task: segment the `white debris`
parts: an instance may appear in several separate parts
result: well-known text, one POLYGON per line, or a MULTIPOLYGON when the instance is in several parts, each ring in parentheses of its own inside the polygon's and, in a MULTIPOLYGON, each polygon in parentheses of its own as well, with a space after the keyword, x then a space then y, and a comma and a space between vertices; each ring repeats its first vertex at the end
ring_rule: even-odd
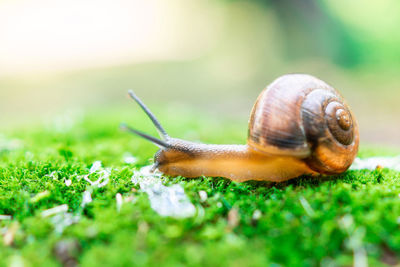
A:
MULTIPOLYGON (((136 203, 137 199, 137 197, 133 195, 129 195, 123 198, 123 203, 130 203, 128 202, 132 203, 136 203)), ((133 190, 135 190, 134 188, 133 190)))
POLYGON ((116 203, 117 211, 119 212, 122 206, 123 202, 122 195, 119 193, 117 193, 116 196, 116 203))
POLYGON ((359 248, 355 249, 353 249, 353 266, 356 267, 368 267, 368 262, 367 253, 364 247, 360 246, 359 248))
POLYGON ((147 179, 156 180, 158 180, 162 178, 162 173, 156 169, 154 171, 153 166, 144 166, 146 167, 142 167, 139 171, 135 171, 132 177, 131 181, 135 184, 139 184, 139 182, 147 179))
POLYGON ((348 232, 354 230, 354 221, 353 217, 349 214, 344 215, 339 221, 339 226, 343 229, 348 232))
POLYGON ((11 246, 14 242, 15 236, 20 227, 20 225, 18 222, 14 222, 6 231, 3 237, 3 244, 7 246, 11 246))
POLYGON ((62 213, 57 214, 50 219, 50 222, 54 225, 55 229, 55 232, 61 235, 65 228, 75 223, 79 222, 80 218, 80 216, 79 215, 75 215, 71 213, 64 212, 62 213))
POLYGON ((3 220, 12 220, 12 216, 10 215, 0 215, 0 221, 3 220))
POLYGON ((123 161, 128 164, 133 164, 137 163, 138 159, 136 157, 132 156, 133 155, 129 153, 125 153, 123 156, 123 161))
POLYGON ((64 205, 57 206, 53 208, 43 211, 41 214, 43 218, 50 217, 50 222, 53 224, 55 232, 61 235, 65 228, 73 224, 73 223, 77 223, 80 219, 80 215, 76 215, 67 212, 68 210, 68 205, 66 204, 62 204, 64 205))
POLYGON ((346 235, 348 236, 346 240, 345 244, 347 248, 353 250, 353 266, 358 267, 367 267, 368 263, 367 254, 364 246, 365 228, 361 227, 357 227, 354 223, 354 218, 349 214, 344 215, 339 221, 339 226, 346 235))
POLYGON ((84 191, 83 193, 81 207, 83 207, 83 208, 88 204, 92 202, 91 192, 87 191, 84 191))
POLYGON ((140 189, 148 195, 152 209, 162 216, 167 216, 179 218, 184 218, 194 216, 196 212, 195 206, 190 201, 186 195, 182 186, 176 184, 169 187, 163 185, 161 181, 162 174, 158 171, 152 171, 152 166, 147 166, 138 171, 134 172, 132 179, 132 183, 140 185, 140 189))
POLYGON ((261 211, 257 209, 257 210, 254 211, 252 217, 253 220, 259 220, 261 218, 262 214, 262 213, 261 211))
POLYGON ((96 181, 93 183, 92 184, 92 185, 96 185, 100 188, 106 186, 108 184, 109 180, 110 173, 105 170, 105 171, 100 172, 100 178, 96 181))
POLYGON ((72 182, 72 180, 71 179, 67 179, 66 181, 65 179, 65 184, 67 187, 71 186, 72 182))
POLYGON ((101 161, 95 161, 92 165, 89 171, 91 173, 97 172, 102 166, 102 165, 101 161))
POLYGON ((49 174, 45 175, 45 177, 49 177, 53 179, 53 180, 57 180, 58 177, 57 172, 58 171, 54 171, 49 174), (57 174, 57 178, 56 176, 57 174))
POLYGON ((43 218, 48 217, 54 215, 58 213, 62 213, 68 211, 68 205, 66 204, 62 204, 64 205, 57 206, 53 208, 46 210, 41 213, 41 215, 43 218))
POLYGON ((93 163, 89 171, 89 174, 85 175, 84 178, 87 182, 89 182, 92 186, 103 187, 108 184, 109 180, 110 173, 111 173, 110 169, 102 170, 102 166, 101 161, 97 161, 93 163), (93 181, 88 177, 93 174, 96 174, 100 177, 95 181, 93 181))
POLYGON ((46 190, 46 191, 41 192, 37 194, 29 200, 33 203, 35 203, 41 201, 41 200, 46 198, 50 196, 51 195, 49 191, 46 190))
POLYGON ((359 170, 363 169, 374 170, 378 167, 388 168, 396 171, 400 171, 400 154, 399 156, 393 157, 372 157, 363 159, 357 158, 354 161, 351 167, 349 168, 352 170, 359 170))
MULTIPOLYGON (((78 223, 81 217, 81 213, 83 209, 78 214, 68 213, 68 204, 62 204, 64 205, 57 206, 53 208, 43 211, 41 214, 43 218, 50 217, 50 222, 53 224, 55 232, 59 234, 62 234, 65 228, 75 223, 78 223)), ((84 208, 87 204, 92 202, 91 191, 84 191, 82 196, 82 200, 81 207, 84 208)))
POLYGON ((234 207, 229 210, 227 218, 228 229, 232 230, 233 229, 237 227, 239 225, 240 221, 239 209, 235 207, 234 207))
POLYGON ((303 207, 308 216, 313 217, 315 214, 314 210, 312 208, 307 200, 302 196, 299 199, 301 204, 303 207))
POLYGON ((202 190, 198 192, 200 199, 201 202, 205 202, 207 200, 208 196, 206 191, 202 190))

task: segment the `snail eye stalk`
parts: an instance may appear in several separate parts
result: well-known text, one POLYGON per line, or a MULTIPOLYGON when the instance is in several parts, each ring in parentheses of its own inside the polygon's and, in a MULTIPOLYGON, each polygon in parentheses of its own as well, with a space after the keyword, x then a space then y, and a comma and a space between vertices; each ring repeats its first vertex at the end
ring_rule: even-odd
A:
POLYGON ((160 137, 164 140, 168 140, 169 137, 167 133, 153 113, 150 110, 140 99, 140 98, 136 96, 134 92, 131 90, 129 90, 128 93, 131 98, 137 102, 137 103, 143 110, 151 120, 159 133, 160 137))

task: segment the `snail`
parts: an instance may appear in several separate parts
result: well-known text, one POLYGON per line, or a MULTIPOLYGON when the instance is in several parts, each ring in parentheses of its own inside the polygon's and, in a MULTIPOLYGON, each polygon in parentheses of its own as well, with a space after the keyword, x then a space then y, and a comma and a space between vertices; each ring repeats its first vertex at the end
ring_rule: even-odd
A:
POLYGON ((125 124, 121 124, 121 128, 149 140, 160 148, 154 157, 154 168, 169 176, 198 177, 204 176, 217 177, 223 177, 240 182, 248 180, 259 180, 279 182, 305 175, 310 175, 314 176, 339 174, 346 171, 352 163, 358 151, 359 140, 358 127, 355 117, 342 97, 336 90, 326 83, 310 75, 300 74, 288 74, 278 78, 263 90, 256 100, 251 112, 249 123, 247 145, 220 145, 196 143, 170 137, 153 114, 133 92, 129 91, 130 96, 137 102, 152 121, 160 135, 161 139, 153 137, 130 127, 125 124))

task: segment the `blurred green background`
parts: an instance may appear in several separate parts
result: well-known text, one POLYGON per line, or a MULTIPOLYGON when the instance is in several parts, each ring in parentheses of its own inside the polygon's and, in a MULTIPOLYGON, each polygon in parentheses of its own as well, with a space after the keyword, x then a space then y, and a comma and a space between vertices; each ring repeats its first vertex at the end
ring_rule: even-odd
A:
POLYGON ((142 0, 92 1, 2 0, 0 7, 0 129, 41 121, 60 115, 81 114, 88 110, 100 110, 99 123, 101 123, 101 113, 128 109, 132 112, 140 112, 126 97, 126 90, 132 88, 151 107, 155 107, 158 114, 167 109, 189 110, 205 116, 217 117, 222 123, 226 120, 234 120, 246 126, 251 107, 260 91, 277 77, 287 73, 307 73, 317 76, 335 87, 344 95, 359 120, 362 143, 400 147, 400 87, 400 2, 395 0, 350 1, 340 0, 271 0, 267 1, 221 0, 142 0))

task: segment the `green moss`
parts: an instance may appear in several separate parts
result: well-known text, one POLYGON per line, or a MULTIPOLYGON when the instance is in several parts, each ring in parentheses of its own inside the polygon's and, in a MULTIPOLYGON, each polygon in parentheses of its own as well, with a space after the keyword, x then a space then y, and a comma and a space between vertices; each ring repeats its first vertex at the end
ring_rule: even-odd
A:
MULTIPOLYGON (((103 113, 88 115, 71 125, 62 125, 61 130, 50 122, 33 128, 7 130, 4 134, 5 139, 18 139, 22 143, 9 149, 0 149, 0 214, 13 215, 13 221, 0 220, 0 242, 11 227, 17 228, 11 245, 0 244, 0 265, 22 262, 35 266, 61 265, 65 260, 78 261, 84 266, 110 265, 115 266, 140 265, 184 266, 261 266, 281 264, 285 266, 308 265, 353 265, 353 253, 365 253, 371 265, 384 265, 388 258, 400 253, 400 173, 385 169, 372 171, 349 171, 341 175, 319 179, 304 177, 282 183, 254 182, 238 183, 219 178, 186 179, 181 177, 167 179, 168 184, 180 183, 198 211, 194 218, 178 219, 160 217, 151 209, 147 197, 131 181, 133 170, 147 164, 156 150, 152 145, 140 139, 119 131, 118 124, 122 119, 154 134, 154 130, 144 117, 129 118, 121 112, 112 114, 103 113), (42 218, 41 211, 66 203, 70 213, 81 216, 79 222, 66 227, 62 233, 55 231, 51 218, 42 218), (109 184, 102 188, 92 187, 79 176, 87 174, 92 162, 102 160, 103 166, 112 168, 109 184), (117 213, 115 196, 119 192, 125 198, 131 197, 132 201, 123 205, 121 211, 117 213), (239 223, 233 226, 228 223, 228 213, 232 208, 238 209, 239 223), (83 209, 81 205, 84 190, 92 190, 93 201, 83 209), (136 166, 124 163, 123 156, 127 151, 138 158, 136 166), (202 202, 198 193, 202 190, 207 191, 208 199, 202 202), (71 180, 71 186, 64 184, 67 179, 71 180)), ((224 125, 213 119, 204 118, 194 121, 195 114, 175 113, 164 113, 161 118, 171 135, 179 137, 192 136, 194 131, 203 142, 229 143, 244 143, 245 126, 229 121, 224 125)), ((394 154, 391 150, 363 147, 360 156, 394 154)))

